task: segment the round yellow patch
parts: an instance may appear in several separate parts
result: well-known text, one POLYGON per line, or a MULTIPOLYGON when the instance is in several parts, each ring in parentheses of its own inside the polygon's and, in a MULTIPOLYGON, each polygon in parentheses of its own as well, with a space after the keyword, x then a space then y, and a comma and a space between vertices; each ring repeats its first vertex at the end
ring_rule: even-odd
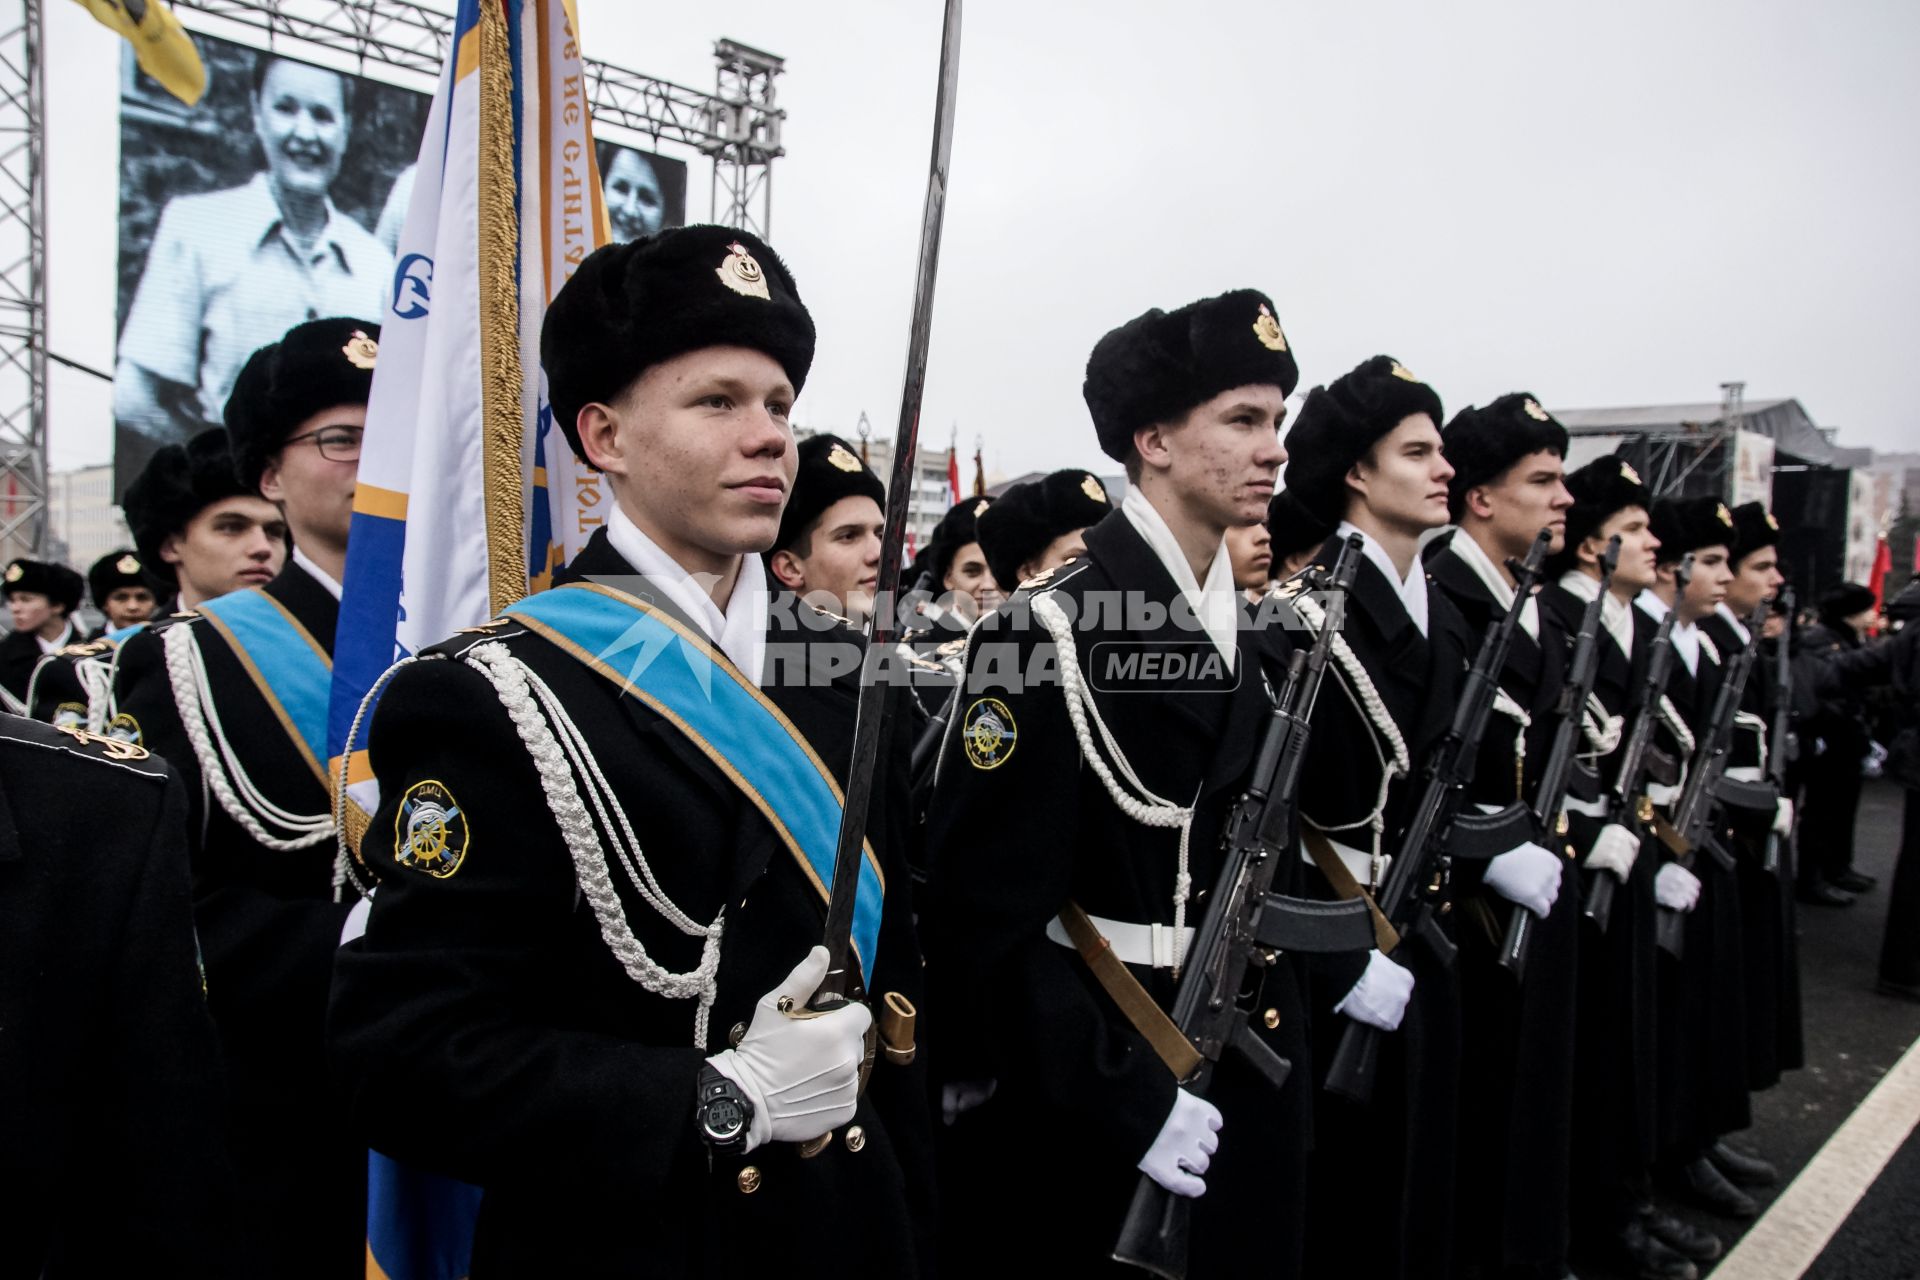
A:
POLYGON ((969 707, 963 719, 962 739, 969 762, 977 769, 988 770, 998 767, 1010 757, 1016 745, 1017 731, 1013 715, 1005 703, 995 698, 980 698, 969 707))

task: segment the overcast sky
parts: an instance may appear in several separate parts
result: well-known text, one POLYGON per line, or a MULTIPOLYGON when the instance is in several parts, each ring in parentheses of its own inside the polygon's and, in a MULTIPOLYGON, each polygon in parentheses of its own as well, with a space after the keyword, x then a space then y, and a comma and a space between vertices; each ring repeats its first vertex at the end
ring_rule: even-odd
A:
MULTIPOLYGON (((1920 6, 1903 0, 1557 3, 1308 3, 1303 0, 970 0, 922 439, 983 438, 990 472, 1100 463, 1079 389, 1087 353, 1102 332, 1140 312, 1247 285, 1272 295, 1310 386, 1382 351, 1399 357, 1456 408, 1524 387, 1558 408, 1718 399, 1720 381, 1744 378, 1749 399, 1794 395, 1847 444, 1920 449, 1910 378, 1920 340, 1920 6)), ((776 162, 772 241, 793 270, 820 329, 819 355, 795 416, 801 424, 849 432, 862 409, 889 435, 897 418, 938 59, 939 3, 713 0, 699 5, 579 0, 588 55, 700 89, 712 88, 711 42, 722 35, 785 56, 786 157, 776 162)), ((49 4, 51 348, 104 370, 112 363, 118 130, 114 38, 74 4, 49 4)), ((51 388, 50 452, 57 468, 108 458, 110 395, 92 378, 56 367, 51 388)), ((689 215, 706 216, 709 166, 693 157, 689 215)))

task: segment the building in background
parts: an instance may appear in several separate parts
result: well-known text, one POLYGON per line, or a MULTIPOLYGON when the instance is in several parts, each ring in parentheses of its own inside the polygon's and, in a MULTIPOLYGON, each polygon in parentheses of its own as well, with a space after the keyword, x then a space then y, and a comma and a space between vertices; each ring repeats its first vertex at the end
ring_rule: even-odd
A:
POLYGON ((131 535, 115 498, 112 464, 50 472, 48 499, 48 556, 83 571, 96 560, 114 549, 133 545, 131 535))

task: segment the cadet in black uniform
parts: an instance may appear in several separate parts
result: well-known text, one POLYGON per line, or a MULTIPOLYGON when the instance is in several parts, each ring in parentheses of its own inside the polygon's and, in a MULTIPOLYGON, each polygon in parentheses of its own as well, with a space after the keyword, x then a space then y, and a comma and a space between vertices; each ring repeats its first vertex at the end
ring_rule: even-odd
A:
MULTIPOLYGON (((1515 1280, 1562 1280, 1568 1256, 1569 1152, 1579 894, 1561 891, 1568 846, 1557 838, 1551 851, 1536 845, 1492 859, 1484 871, 1483 892, 1458 901, 1463 1044, 1461 1102, 1460 1203, 1458 1250, 1466 1273, 1515 1280), (1497 962, 1509 916, 1525 909, 1541 919, 1532 932, 1522 985, 1497 962)), ((1515 589, 1507 561, 1524 558, 1542 528, 1551 532, 1550 552, 1562 551, 1571 496, 1563 482, 1567 432, 1529 393, 1517 392, 1457 413, 1443 433, 1446 458, 1456 470, 1448 489, 1454 529, 1429 543, 1424 554, 1434 580, 1475 633, 1482 633, 1510 607, 1515 589)), ((1469 798, 1487 810, 1532 809, 1555 734, 1571 640, 1554 613, 1525 603, 1499 680, 1504 693, 1482 739, 1469 798)))
MULTIPOLYGON (((1310 394, 1287 439, 1286 487, 1315 518, 1338 526, 1317 561, 1330 566, 1341 538, 1360 532, 1366 554, 1353 589, 1344 632, 1314 712, 1311 747, 1301 782, 1305 892, 1312 897, 1346 897, 1381 885, 1428 750, 1444 736, 1477 641, 1447 594, 1434 589, 1417 552, 1421 535, 1447 523, 1451 466, 1442 455, 1440 397, 1396 360, 1379 355, 1310 394)), ((1329 1061, 1348 1018, 1386 1030, 1372 1102, 1361 1106, 1322 1089, 1317 1093, 1306 1271, 1311 1275, 1360 1274, 1383 1278, 1451 1273, 1459 1033, 1456 976, 1425 937, 1406 940, 1391 959, 1379 952, 1313 957, 1311 1002, 1317 1065, 1329 1061)), ((1450 894, 1477 885, 1479 871, 1456 858, 1450 894)))
POLYGON ((1270 501, 1266 521, 1272 559, 1270 574, 1273 581, 1284 582, 1312 563, 1331 534, 1334 524, 1316 517, 1302 505, 1297 494, 1283 487, 1270 501))
POLYGON ((30 680, 26 700, 30 717, 47 722, 104 731, 113 653, 121 642, 147 623, 156 606, 154 584, 135 552, 123 548, 98 559, 87 573, 88 590, 96 607, 101 609, 106 619, 100 631, 83 644, 69 645, 40 659, 30 680))
MULTIPOLYGON (((557 419, 576 453, 605 473, 617 505, 556 586, 399 667, 373 712, 369 748, 382 799, 362 851, 382 879, 366 933, 340 954, 330 1024, 333 1061, 357 1122, 377 1150, 484 1188, 473 1261, 474 1275, 916 1276, 932 1225, 924 1071, 883 1018, 880 1055, 859 1095, 867 1006, 796 1018, 827 970, 820 939, 857 699, 860 638, 815 611, 801 618, 770 599, 760 553, 775 541, 796 465, 788 412, 812 361, 815 329, 782 262, 749 233, 703 225, 604 248, 586 259, 546 312, 541 347, 557 419)), ((869 998, 918 1000, 921 968, 903 859, 906 743, 882 742, 855 935, 869 998)))
MULTIPOLYGON (((1866 708, 1859 690, 1843 685, 1822 689, 1804 732, 1802 829, 1807 833, 1797 870, 1799 900, 1814 906, 1845 906, 1877 886, 1877 879, 1853 868, 1856 825, 1862 787, 1861 765, 1872 743, 1866 708)), ((1860 583, 1844 582, 1827 589, 1817 603, 1817 621, 1798 636, 1801 651, 1820 661, 1858 650, 1877 607, 1872 591, 1860 583)))
MULTIPOLYGON (((1657 986, 1661 1164, 1677 1191, 1725 1216, 1751 1217, 1754 1201, 1730 1183, 1708 1156, 1720 1136, 1749 1126, 1739 888, 1735 874, 1702 848, 1685 865, 1670 859, 1660 867, 1655 888, 1660 907, 1686 914, 1683 956, 1659 952, 1657 986)), ((1722 655, 1700 626, 1723 601, 1733 577, 1730 562, 1734 533, 1730 512, 1717 498, 1699 497, 1656 502, 1651 525, 1660 542, 1661 579, 1635 605, 1657 619, 1669 607, 1676 613, 1672 639, 1675 655, 1666 690, 1674 715, 1663 720, 1663 733, 1683 760, 1708 731, 1710 714, 1730 655, 1722 655), (1682 594, 1670 569, 1688 551, 1694 554, 1693 575, 1682 594)), ((1651 792, 1657 808, 1673 817, 1672 801, 1651 792)), ((1663 844, 1655 847, 1664 858, 1675 858, 1663 844)))
POLYGON ((238 476, 228 431, 217 427, 200 433, 183 444, 166 445, 157 450, 123 495, 123 507, 143 567, 175 592, 172 601, 155 606, 155 622, 172 612, 196 609, 204 601, 273 581, 286 559, 287 526, 283 513, 238 476))
POLYGON ((262 1275, 332 1277, 363 1263, 365 1248, 365 1149, 347 1127, 326 1073, 323 1032, 332 963, 355 893, 336 891, 336 839, 326 772, 325 712, 357 460, 377 350, 378 326, 349 318, 306 322, 248 358, 225 411, 240 483, 282 509, 295 546, 285 568, 267 585, 199 602, 195 613, 137 633, 120 648, 115 680, 116 714, 188 781, 194 808, 195 903, 213 1011, 231 1071, 235 1127, 234 1158, 243 1188, 241 1256, 262 1275))
POLYGON ((0 716, 0 1133, 0 1224, 0 1275, 54 1279, 136 1275, 225 1276, 232 1189, 223 1154, 222 1072, 195 954, 185 844, 185 798, 164 764, 134 745, 67 732, 12 716, 0 716))
POLYGON ((1062 566, 1084 554, 1084 533, 1111 513, 1112 508, 1103 485, 1090 471, 1068 468, 1009 488, 976 521, 977 538, 993 580, 1009 592, 1032 576, 1062 566))
POLYGON ((1178 970, 1219 868, 1219 822, 1246 781, 1270 699, 1222 541, 1227 528, 1260 518, 1285 455, 1277 434, 1298 370, 1268 299, 1253 290, 1238 290, 1169 311, 1151 310, 1102 337, 1089 357, 1084 390, 1102 452, 1125 465, 1131 484, 1119 509, 1084 533, 1085 557, 1035 578, 971 634, 957 716, 942 749, 927 833, 933 870, 927 918, 930 981, 953 1038, 971 1038, 999 1084, 991 1105, 1020 1154, 995 1182, 984 1226, 1028 1274, 1088 1276, 1104 1272, 1133 1191, 1143 1173, 1177 1195, 1195 1196, 1190 1276, 1298 1274, 1302 1163, 1309 1121, 1303 1021, 1290 963, 1267 967, 1252 1028, 1297 1068, 1278 1094, 1233 1055, 1221 1062, 1208 1099, 1183 1091, 1141 1030, 1172 1004, 1178 970), (1088 964, 1095 953, 1123 962, 1104 980, 1088 964), (1113 979, 1139 1003, 1123 1008, 1102 984, 1113 979))
POLYGON ((871 613, 880 560, 885 498, 884 486, 844 439, 822 432, 798 444, 796 478, 766 565, 776 588, 793 592, 817 607, 861 624, 871 613))
MULTIPOLYGON (((1790 750, 1790 743, 1773 743, 1770 736, 1777 687, 1774 643, 1762 639, 1759 659, 1743 691, 1741 715, 1726 776, 1760 790, 1760 807, 1729 808, 1741 898, 1749 1089, 1756 1091, 1776 1085, 1783 1071, 1803 1066, 1797 954, 1791 923, 1794 909, 1790 860, 1784 859, 1778 876, 1764 869, 1764 850, 1769 832, 1790 841, 1793 831, 1793 805, 1784 795, 1763 803, 1773 788, 1761 787, 1773 752, 1790 750)), ((1776 596, 1784 581, 1778 558, 1779 526, 1763 504, 1754 501, 1731 509, 1736 534, 1731 565, 1734 574, 1724 601, 1700 627, 1725 657, 1749 643, 1747 624, 1757 606, 1776 596)), ((1767 1186, 1778 1179, 1771 1166, 1721 1143, 1710 1154, 1730 1179, 1741 1185, 1767 1186)))
POLYGON ((1540 602, 1570 635, 1599 588, 1600 559, 1611 536, 1622 538, 1620 557, 1602 613, 1602 638, 1584 758, 1599 775, 1600 798, 1569 796, 1564 807, 1570 821, 1569 843, 1581 854, 1585 885, 1612 876, 1617 886, 1607 932, 1587 923, 1580 930, 1572 1138, 1573 1228, 1647 1280, 1694 1280, 1695 1262, 1719 1257, 1720 1241, 1659 1209, 1652 1199, 1651 1170, 1657 1154, 1654 919, 1658 859, 1641 829, 1606 822, 1620 762, 1618 752, 1657 627, 1632 601, 1657 581, 1658 542, 1650 526, 1651 498, 1633 467, 1619 455, 1606 455, 1567 475, 1565 482, 1575 501, 1567 513, 1566 545, 1548 564, 1556 581, 1541 591, 1540 602))
POLYGON ((43 657, 57 652, 81 638, 70 617, 80 604, 84 583, 78 573, 64 565, 18 558, 9 563, 0 580, 0 592, 10 612, 12 631, 0 640, 0 704, 13 713, 25 714, 32 673, 43 657))

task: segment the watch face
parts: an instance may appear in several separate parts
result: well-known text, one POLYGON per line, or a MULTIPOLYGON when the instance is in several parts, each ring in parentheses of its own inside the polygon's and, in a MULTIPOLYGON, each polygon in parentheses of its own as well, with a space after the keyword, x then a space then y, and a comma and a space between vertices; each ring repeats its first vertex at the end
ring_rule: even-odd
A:
POLYGON ((708 1135, 716 1141, 725 1141, 734 1137, 745 1127, 747 1120, 745 1109, 737 1099, 722 1095, 709 1101, 705 1109, 702 1124, 708 1135))

